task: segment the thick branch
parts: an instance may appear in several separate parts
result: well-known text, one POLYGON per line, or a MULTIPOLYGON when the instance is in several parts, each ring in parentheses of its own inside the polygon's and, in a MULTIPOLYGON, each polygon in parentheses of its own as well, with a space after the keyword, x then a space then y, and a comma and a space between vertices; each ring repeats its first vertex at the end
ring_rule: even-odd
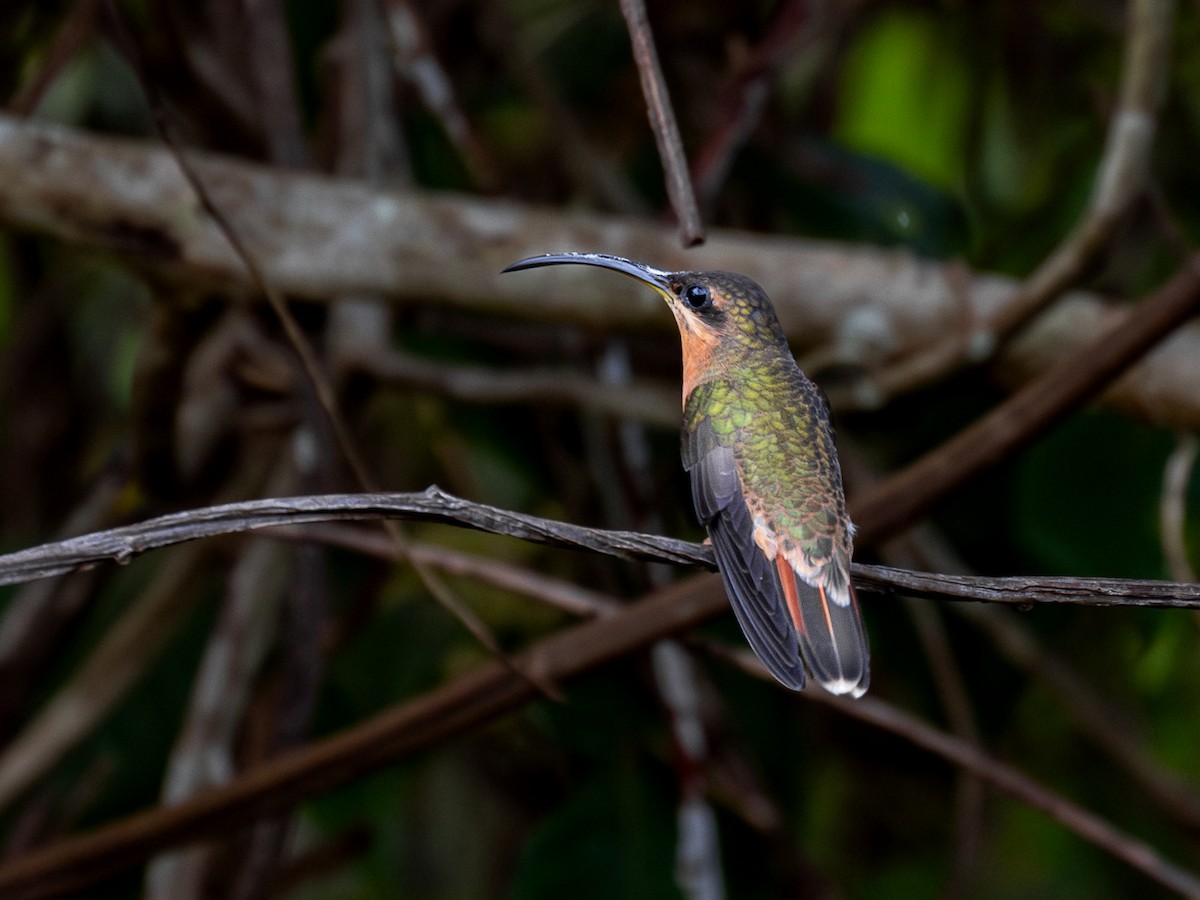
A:
MULTIPOLYGON (((0 867, 0 896, 9 899, 55 896, 79 889, 168 847, 207 835, 217 834, 358 778, 392 761, 526 702, 534 696, 534 688, 504 665, 495 662, 343 732, 256 768, 225 786, 205 792, 177 806, 156 808, 123 819, 87 836, 71 838, 0 867)), ((725 599, 718 582, 710 578, 710 586, 697 592, 688 581, 656 593, 652 599, 548 638, 518 658, 520 667, 557 682, 662 637, 695 624, 724 607, 725 599)))
POLYGON ((911 359, 888 369, 876 379, 876 388, 885 396, 909 390, 946 371, 949 366, 971 361, 972 355, 989 351, 1082 278, 1113 238, 1144 186, 1168 69, 1174 8, 1174 0, 1133 0, 1129 4, 1129 17, 1118 105, 1111 118, 1106 143, 1087 207, 1078 222, 991 320, 978 322, 970 339, 953 334, 911 359))
POLYGON ((1091 344, 1064 357, 1061 362, 953 438, 894 475, 851 508, 851 514, 861 523, 863 536, 867 543, 885 537, 915 520, 963 482, 1016 452, 1068 413, 1088 401, 1200 308, 1200 254, 1193 254, 1166 283, 1091 344))
MULTIPOLYGON (((216 204, 233 219, 269 282, 285 293, 319 300, 349 294, 446 303, 493 313, 576 322, 607 328, 668 328, 671 322, 652 292, 630 291, 613 304, 613 284, 564 267, 538 270, 521 279, 501 278, 498 270, 517 258, 560 249, 592 249, 644 259, 666 268, 719 268, 750 273, 770 291, 798 350, 829 344, 837 361, 870 369, 922 351, 933 336, 958 327, 969 302, 971 320, 987 320, 1014 295, 1015 281, 997 276, 975 275, 964 292, 950 283, 941 265, 898 252, 714 230, 703 248, 682 252, 670 230, 648 221, 594 214, 577 215, 457 196, 376 191, 364 185, 193 153, 196 168, 216 204)), ((151 144, 103 138, 75 130, 0 116, 0 226, 40 231, 64 240, 133 256, 139 263, 193 286, 255 292, 245 268, 198 203, 166 149, 151 144)), ((1200 326, 1187 328, 1128 375, 1113 395, 1114 401, 1156 423, 1184 428, 1200 427, 1200 326)), ((1053 325, 1038 320, 1025 335, 1009 371, 1024 381, 1051 365, 1067 350, 1093 339, 1121 314, 1088 294, 1072 294, 1053 325)))
MULTIPOLYGON (((301 749, 173 807, 159 807, 124 818, 93 833, 67 839, 0 866, 0 894, 9 900, 56 896, 90 885, 163 849, 225 831, 351 781, 411 753, 511 709, 535 696, 533 686, 503 665, 494 662, 352 728, 301 749)), ((519 666, 548 680, 560 681, 697 624, 726 608, 726 601, 717 579, 679 582, 619 611, 547 638, 519 657, 519 666)), ((1030 794, 1027 778, 1016 784, 1011 772, 986 761, 979 751, 927 729, 919 734, 880 719, 883 707, 874 703, 858 713, 958 763, 990 776, 995 784, 1065 821, 1063 799, 1046 790, 1030 794)), ((1192 885, 1191 876, 1165 864, 1151 850, 1142 852, 1143 871, 1166 873, 1160 881, 1171 886, 1192 885)))

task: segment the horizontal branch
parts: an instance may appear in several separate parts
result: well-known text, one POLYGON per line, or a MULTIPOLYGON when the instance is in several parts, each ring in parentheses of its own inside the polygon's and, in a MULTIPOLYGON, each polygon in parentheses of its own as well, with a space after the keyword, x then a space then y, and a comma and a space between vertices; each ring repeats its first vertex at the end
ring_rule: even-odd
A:
MULTIPOLYGON (((0 556, 0 586, 61 574, 108 560, 124 563, 149 550, 202 538, 282 526, 298 526, 322 522, 397 519, 446 523, 552 546, 643 560, 715 569, 714 559, 710 546, 662 536, 592 528, 514 512, 462 499, 433 486, 420 493, 374 493, 318 495, 245 501, 173 513, 126 526, 88 534, 0 556)), ((923 573, 880 566, 854 564, 854 583, 864 590, 955 600, 971 600, 1021 605, 1048 603, 1090 605, 1200 608, 1200 585, 1123 579, 959 576, 923 573)))
MULTIPOLYGON (((552 250, 589 249, 641 258, 668 269, 718 268, 751 273, 771 293, 797 350, 826 347, 832 360, 869 371, 921 352, 933 336, 959 329, 964 320, 990 320, 1015 294, 1018 281, 995 275, 975 274, 964 285, 940 264, 902 252, 716 229, 702 248, 683 252, 670 229, 650 221, 595 214, 576 214, 448 194, 378 191, 366 185, 197 153, 189 156, 217 206, 230 216, 270 283, 286 294, 318 300, 353 294, 447 304, 480 311, 616 329, 670 328, 670 320, 653 294, 564 266, 532 271, 519 278, 500 277, 499 270, 515 259, 552 250)), ((101 137, 77 130, 0 116, 0 227, 37 231, 74 244, 120 253, 164 277, 194 286, 257 294, 245 267, 204 211, 167 150, 153 144, 101 137)), ((1182 329, 1109 391, 1105 402, 1155 423, 1180 428, 1200 428, 1200 324, 1182 329)), ((1001 361, 1008 376, 1022 383, 1109 328, 1123 312, 1082 291, 1068 294, 1046 322, 1036 321, 1001 361)))

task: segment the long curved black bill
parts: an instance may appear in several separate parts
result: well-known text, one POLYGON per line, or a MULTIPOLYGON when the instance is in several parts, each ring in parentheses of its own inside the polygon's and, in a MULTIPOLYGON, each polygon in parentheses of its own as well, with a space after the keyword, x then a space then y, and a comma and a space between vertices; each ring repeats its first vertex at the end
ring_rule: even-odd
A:
POLYGON ((636 279, 662 292, 669 294, 671 290, 669 278, 670 273, 625 258, 598 253, 570 252, 571 253, 549 254, 527 258, 512 264, 501 271, 504 273, 554 265, 568 264, 589 265, 616 271, 636 279))

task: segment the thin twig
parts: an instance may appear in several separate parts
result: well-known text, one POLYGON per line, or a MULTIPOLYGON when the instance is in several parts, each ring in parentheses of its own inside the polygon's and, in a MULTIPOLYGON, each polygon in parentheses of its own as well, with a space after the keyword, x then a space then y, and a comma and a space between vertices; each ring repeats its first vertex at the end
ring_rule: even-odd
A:
MULTIPOLYGON (((420 493, 366 494, 335 494, 252 500, 178 512, 129 525, 54 542, 0 556, 0 586, 56 575, 107 560, 127 564, 140 553, 182 542, 273 527, 340 521, 364 521, 384 518, 443 522, 547 545, 670 564, 716 568, 709 545, 635 532, 595 529, 474 503, 431 487, 420 493)), ((854 584, 864 590, 952 600, 970 600, 1024 606, 1041 603, 1170 608, 1200 608, 1200 584, 1103 578, 1005 577, 961 576, 918 572, 856 563, 853 568, 854 584)))
POLYGON ((579 372, 538 370, 512 371, 475 365, 459 365, 433 361, 410 354, 390 350, 354 358, 354 368, 383 380, 425 387, 454 398, 481 404, 516 403, 540 404, 561 403, 667 427, 677 427, 680 420, 678 388, 655 382, 641 381, 615 386, 606 385, 579 372))
POLYGON ((643 0, 620 0, 621 10, 626 20, 649 117, 663 166, 668 195, 679 222, 681 239, 684 247, 694 246, 705 241, 705 230, 693 188, 689 170, 678 127, 655 47, 645 6, 643 0))
POLYGON ((1164 466, 1163 481, 1160 502, 1160 523, 1161 539, 1168 572, 1172 578, 1181 581, 1196 581, 1196 573, 1191 561, 1186 535, 1188 488, 1190 484, 1200 450, 1200 437, 1193 432, 1177 436, 1175 445, 1164 466))
MULTIPOLYGON (((267 300, 298 357, 335 437, 338 447, 360 487, 367 491, 375 490, 374 480, 341 413, 335 390, 315 350, 279 292, 270 284, 233 223, 215 202, 198 173, 169 129, 164 109, 153 83, 145 71, 137 46, 124 28, 124 22, 112 0, 105 0, 115 35, 138 79, 153 115, 157 130, 198 200, 247 270, 254 285, 267 300)), ((503 660, 508 658, 495 637, 481 618, 449 589, 436 573, 410 559, 411 566, 435 600, 449 612, 492 654, 503 660)), ((397 544, 403 548, 409 541, 394 521, 383 521, 384 526, 397 544)), ((538 684, 539 689, 550 698, 558 697, 558 690, 551 684, 538 684)))

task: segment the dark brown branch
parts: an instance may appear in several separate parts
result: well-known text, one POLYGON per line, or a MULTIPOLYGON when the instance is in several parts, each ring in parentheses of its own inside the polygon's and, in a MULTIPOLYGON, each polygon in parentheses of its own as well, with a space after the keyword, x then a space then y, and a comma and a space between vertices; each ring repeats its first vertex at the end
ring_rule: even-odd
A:
POLYGON ((683 247, 690 247, 705 241, 705 233, 678 127, 654 44, 646 10, 643 0, 621 0, 620 6, 627 23, 649 117, 663 166, 668 195, 679 222, 683 247))
MULTIPOLYGON (((443 522, 548 545, 672 564, 715 568, 710 546, 637 532, 596 529, 509 511, 459 498, 432 486, 422 493, 336 494, 254 500, 189 510, 0 556, 0 586, 55 575, 108 560, 126 564, 140 553, 190 540, 281 526, 296 526, 322 522, 391 519, 443 522)), ((1200 585, 1167 582, 1093 578, 1010 577, 1002 578, 932 574, 855 563, 854 582, 864 590, 957 600, 971 600, 1019 605, 1054 603, 1107 606, 1185 607, 1200 608, 1200 585)))
POLYGON ((1008 457, 1060 420, 1064 415, 1088 402, 1172 331, 1196 314, 1200 301, 1200 253, 1189 258, 1166 284, 1131 310, 1120 321, 1091 344, 1080 348, 971 426, 886 481, 851 507, 851 517, 860 524, 861 540, 868 544, 889 536, 919 518, 937 502, 967 480, 1008 457))
MULTIPOLYGON (((502 663, 490 663, 429 693, 331 737, 252 770, 223 787, 211 790, 173 807, 156 808, 127 817, 90 834, 69 839, 0 866, 0 896, 12 900, 56 896, 77 890, 166 848, 216 834, 286 808, 307 797, 343 785, 396 760, 511 709, 535 697, 535 687, 502 663)), ((519 667, 556 683, 705 620, 725 608, 726 600, 718 579, 680 582, 616 613, 567 630, 541 642, 515 659, 519 667)))
POLYGON ((893 733, 975 775, 987 783, 1048 816, 1166 888, 1189 898, 1200 897, 1200 877, 1163 858, 1153 847, 1123 832, 1107 821, 968 742, 937 730, 896 707, 874 698, 851 702, 813 692, 806 698, 837 708, 840 712, 888 732, 893 733))
MULTIPOLYGON (((168 847, 210 836, 288 807, 309 796, 328 791, 513 708, 536 695, 533 686, 501 663, 493 663, 329 738, 296 751, 177 806, 146 810, 79 837, 71 838, 0 866, 0 895, 9 900, 30 900, 78 890, 168 847)), ((518 666, 556 683, 704 621, 726 608, 724 593, 717 578, 680 581, 616 612, 549 637, 518 657, 518 666)), ((1194 897, 1194 876, 1161 859, 1155 851, 1121 834, 1115 828, 973 747, 941 733, 880 702, 841 702, 812 693, 812 697, 902 736, 977 773, 1001 789, 1030 803, 1169 887, 1194 897)))
MULTIPOLYGON (((845 715, 897 736, 950 762, 995 788, 1042 812, 1079 836, 1101 848, 1164 887, 1190 898, 1200 897, 1200 877, 1163 858, 1153 847, 1121 831, 1111 823, 1028 776, 1018 769, 992 756, 968 740, 940 731, 892 704, 873 697, 851 700, 816 691, 802 693, 805 699, 831 707, 845 715)), ((696 641, 698 645, 750 675, 768 682, 772 680, 760 661, 749 653, 706 641, 696 641)))
POLYGON ((1128 25, 1118 103, 1111 116, 1106 142, 1087 207, 1078 222, 1005 304, 975 327, 976 333, 966 340, 954 335, 885 370, 873 379, 873 387, 887 398, 929 382, 965 362, 978 361, 980 351, 990 354, 1001 342, 1076 283, 1092 268, 1119 230, 1135 200, 1144 191, 1170 57, 1174 0, 1133 0, 1128 5, 1128 25))

